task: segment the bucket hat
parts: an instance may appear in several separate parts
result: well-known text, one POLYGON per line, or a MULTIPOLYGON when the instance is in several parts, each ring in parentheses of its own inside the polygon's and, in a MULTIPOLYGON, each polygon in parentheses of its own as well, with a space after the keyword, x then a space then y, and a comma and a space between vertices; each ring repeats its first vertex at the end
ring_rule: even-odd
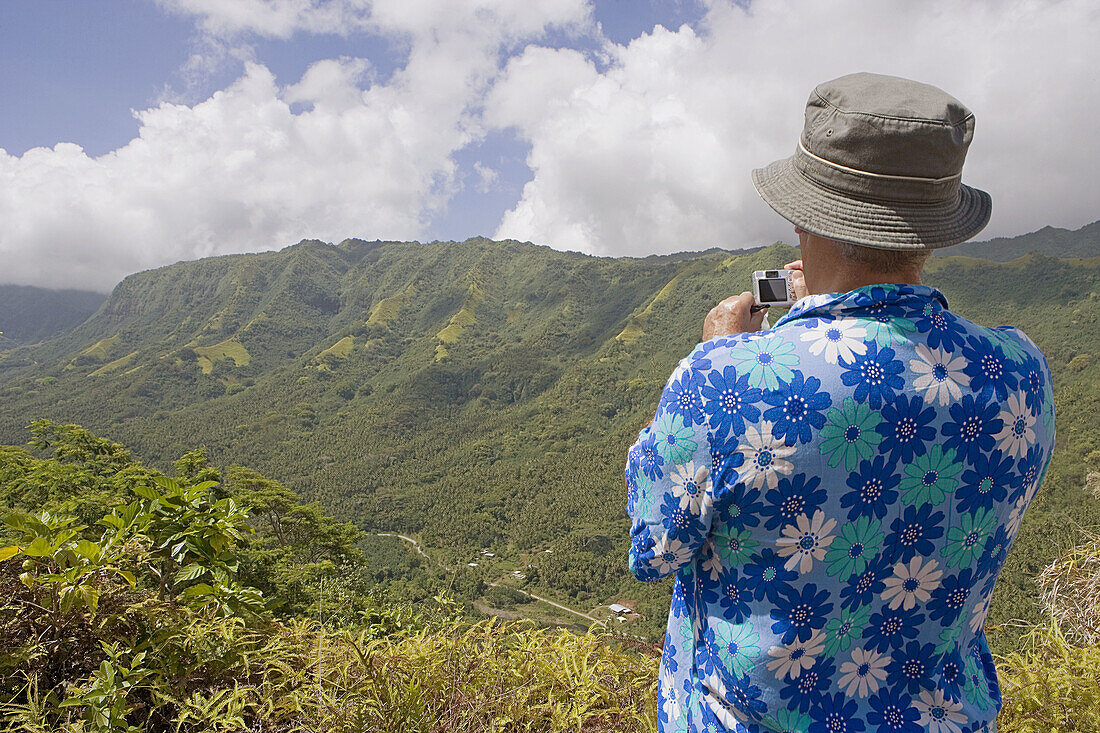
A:
POLYGON ((910 250, 934 249, 963 242, 978 233, 988 222, 992 208, 989 193, 961 183, 962 166, 974 131, 974 114, 960 102, 937 87, 902 78, 868 73, 855 73, 817 85, 806 104, 804 125, 795 155, 751 172, 756 191, 777 213, 808 232, 834 240, 883 249, 910 250))

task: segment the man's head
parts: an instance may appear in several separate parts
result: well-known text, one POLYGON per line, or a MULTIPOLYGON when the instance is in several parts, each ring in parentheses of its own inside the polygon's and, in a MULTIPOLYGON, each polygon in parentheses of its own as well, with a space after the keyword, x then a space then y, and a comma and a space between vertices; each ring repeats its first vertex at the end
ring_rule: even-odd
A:
MULTIPOLYGON (((961 183, 962 166, 973 134, 974 115, 957 100, 936 87, 897 77, 858 73, 818 85, 807 102, 804 128, 794 156, 753 171, 753 182, 762 198, 774 209, 804 231, 833 242, 883 250, 925 251, 965 241, 985 227, 992 209, 989 195, 961 183)), ((899 264, 888 255, 861 252, 841 245, 853 259, 899 264)))
POLYGON ((931 250, 903 250, 875 248, 836 241, 807 232, 800 227, 795 226, 801 251, 801 268, 807 293, 843 292, 861 285, 883 283, 920 283, 922 270, 931 250))

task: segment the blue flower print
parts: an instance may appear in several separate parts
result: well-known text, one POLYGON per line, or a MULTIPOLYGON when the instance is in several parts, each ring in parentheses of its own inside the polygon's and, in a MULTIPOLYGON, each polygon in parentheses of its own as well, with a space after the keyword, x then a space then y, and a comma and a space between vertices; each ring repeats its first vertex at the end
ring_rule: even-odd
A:
POLYGON ((866 354, 856 356, 852 362, 841 360, 841 364, 846 370, 840 375, 843 385, 855 386, 853 397, 858 402, 867 402, 875 409, 879 409, 884 400, 892 399, 895 393, 904 388, 904 379, 901 375, 904 370, 903 362, 895 358, 895 350, 889 347, 880 348, 873 342, 868 342, 866 354))
POLYGON ((844 293, 818 294, 799 301, 770 331, 717 338, 700 344, 677 365, 662 394, 653 424, 641 431, 627 455, 626 501, 632 522, 629 567, 638 580, 655 581, 675 573, 659 676, 658 729, 665 733, 763 733, 982 733, 996 721, 999 693, 983 630, 997 577, 1049 465, 1055 433, 1049 368, 1039 349, 1015 328, 987 329, 949 312, 941 294, 925 285, 869 285, 844 293))
POLYGON ((945 518, 944 512, 935 510, 934 506, 926 503, 919 506, 907 505, 902 516, 893 520, 890 526, 891 531, 886 540, 886 545, 889 550, 891 562, 909 562, 914 555, 929 556, 935 552, 937 546, 933 541, 943 536, 945 530, 942 524, 945 518))
POLYGON ((891 679, 895 680, 911 694, 918 694, 920 690, 934 687, 933 675, 938 664, 939 658, 935 651, 935 645, 931 643, 921 644, 917 641, 909 641, 903 649, 895 649, 891 654, 891 662, 888 668, 888 673, 891 679))
POLYGON ((830 695, 826 694, 820 697, 813 715, 814 722, 809 726, 808 733, 862 733, 865 729, 865 722, 857 716, 858 704, 841 692, 830 695))
POLYGON ((661 454, 655 439, 655 434, 650 430, 650 435, 641 444, 638 459, 638 463, 644 475, 651 481, 656 481, 662 478, 664 474, 662 468, 665 462, 661 454))
POLYGON ((1024 364, 1021 369, 1023 376, 1018 384, 1024 393, 1026 405, 1031 409, 1034 415, 1040 416, 1044 389, 1046 380, 1044 376, 1042 367, 1037 359, 1031 357, 1024 364))
POLYGON ((819 429, 826 423, 823 411, 828 409, 832 403, 831 396, 826 392, 820 391, 821 381, 815 377, 804 378, 801 372, 795 372, 790 383, 764 395, 763 401, 773 407, 764 413, 764 419, 774 422, 772 434, 775 439, 781 439, 788 444, 807 443, 812 439, 812 428, 819 429))
POLYGON ((961 401, 951 405, 949 409, 951 421, 945 422, 939 431, 946 439, 943 444, 944 451, 955 450, 957 458, 965 458, 972 463, 976 461, 979 455, 991 451, 996 443, 996 435, 1003 429, 1003 420, 997 416, 1000 412, 998 402, 977 400, 972 394, 966 394, 961 401))
POLYGON ((697 381, 696 372, 691 369, 683 369, 678 377, 671 379, 662 397, 658 407, 658 413, 671 413, 679 416, 683 424, 689 427, 703 423, 706 419, 697 381))
POLYGON ((915 457, 925 454, 927 444, 936 438, 936 429, 932 424, 936 416, 935 408, 926 405, 920 395, 907 396, 903 393, 891 402, 884 405, 881 411, 883 422, 877 426, 877 431, 882 435, 883 439, 878 448, 879 452, 887 455, 889 462, 907 464, 912 462, 915 457))
POLYGON ((902 606, 896 608, 884 607, 871 615, 868 625, 863 632, 863 638, 867 640, 865 647, 883 653, 893 648, 900 648, 905 642, 916 638, 926 617, 917 607, 907 609, 902 606))
POLYGON ((850 576, 841 592, 841 607, 845 609, 855 609, 868 604, 885 589, 884 579, 892 574, 891 566, 880 556, 869 563, 864 571, 850 576))
POLYGON ((734 570, 723 575, 720 580, 721 586, 721 597, 719 604, 725 612, 725 618, 734 623, 741 623, 750 615, 751 611, 749 604, 752 599, 753 592, 748 583, 734 570))
POLYGON ((952 314, 929 303, 915 320, 918 332, 927 334, 926 340, 927 346, 933 349, 942 349, 948 352, 954 351, 966 341, 966 331, 952 314))
POLYGON ((795 344, 784 340, 761 338, 749 338, 743 340, 730 351, 730 356, 735 362, 738 372, 747 374, 749 384, 754 387, 760 387, 772 390, 778 389, 780 382, 788 382, 793 376, 792 369, 798 367, 800 360, 796 352, 795 344))
POLYGON ((1014 470, 1015 461, 997 449, 990 454, 980 452, 971 463, 971 467, 962 473, 961 484, 954 494, 958 500, 957 508, 958 512, 972 512, 977 509, 990 509, 1004 501, 1010 490, 1014 489, 1019 479, 1018 472, 1014 470))
POLYGON ((859 471, 850 474, 846 484, 853 490, 841 495, 841 507, 849 507, 848 519, 853 520, 859 516, 865 515, 880 518, 884 517, 888 510, 897 500, 897 488, 900 483, 900 476, 887 467, 885 457, 880 455, 869 461, 861 461, 859 471))
POLYGON ((964 680, 964 661, 956 648, 942 655, 938 670, 937 678, 944 694, 954 699, 958 699, 964 680))
POLYGON ((966 604, 975 581, 972 568, 967 568, 960 572, 946 576, 941 582, 940 586, 932 592, 932 597, 928 604, 929 616, 930 620, 938 621, 944 626, 950 626, 955 623, 962 609, 966 604))
POLYGON ((765 501, 760 514, 766 518, 765 529, 774 530, 786 524, 794 523, 799 515, 813 516, 815 512, 827 500, 828 492, 820 487, 821 479, 817 476, 809 477, 805 474, 798 474, 793 477, 780 479, 777 488, 768 490, 765 495, 765 501))
POLYGON ((774 634, 781 635, 783 644, 789 644, 796 639, 803 641, 809 639, 813 631, 824 627, 828 614, 832 611, 834 604, 828 601, 830 595, 829 591, 824 589, 819 592, 816 584, 808 583, 800 591, 790 587, 785 588, 771 613, 771 617, 774 621, 771 627, 774 634))
POLYGON ((1005 400, 1010 390, 1015 390, 1018 384, 1018 378, 1013 367, 1004 356, 1002 347, 978 336, 969 336, 961 353, 968 363, 965 372, 970 378, 970 387, 987 399, 995 395, 998 400, 1005 400))
POLYGON ((762 392, 759 388, 749 387, 747 374, 738 375, 737 370, 732 366, 727 366, 722 371, 714 370, 709 372, 701 389, 701 393, 705 403, 711 429, 717 441, 722 441, 728 437, 736 439, 745 432, 745 420, 756 421, 760 415, 760 411, 754 404, 760 402, 762 392))
POLYGON ((884 686, 874 695, 870 698, 869 703, 872 709, 867 715, 867 722, 872 726, 871 733, 925 733, 925 727, 919 724, 920 715, 918 710, 912 703, 912 698, 907 694, 884 686))
POLYGON ((744 675, 736 679, 736 683, 729 690, 729 698, 734 707, 752 719, 757 720, 769 710, 765 701, 761 699, 762 692, 760 687, 754 683, 748 675, 744 675))
POLYGON ((757 489, 738 483, 730 490, 723 492, 717 499, 714 507, 715 513, 721 523, 740 529, 758 526, 760 522, 760 514, 763 507, 760 501, 761 492, 757 489))
POLYGON ((759 602, 766 597, 770 603, 776 604, 790 586, 790 582, 796 579, 798 575, 797 571, 785 569, 786 558, 779 556, 772 548, 765 548, 758 556, 754 556, 753 560, 743 568, 746 586, 752 590, 754 599, 759 602))
POLYGON ((1006 529, 1003 525, 998 527, 992 536, 986 541, 986 545, 982 555, 979 559, 977 570, 979 577, 1003 566, 1009 543, 1006 529))
POLYGON ((808 712, 813 707, 820 704, 821 700, 831 687, 836 671, 835 663, 833 659, 826 657, 819 657, 809 669, 805 669, 796 677, 789 679, 784 687, 780 689, 780 698, 788 701, 788 706, 803 712, 808 712))

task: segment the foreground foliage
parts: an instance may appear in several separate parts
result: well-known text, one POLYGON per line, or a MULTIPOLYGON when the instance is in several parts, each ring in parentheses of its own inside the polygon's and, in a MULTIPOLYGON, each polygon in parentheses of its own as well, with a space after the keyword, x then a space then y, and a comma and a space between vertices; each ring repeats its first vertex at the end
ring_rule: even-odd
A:
MULTIPOLYGON (((600 634, 541 629, 528 622, 472 621, 451 597, 443 593, 412 606, 383 600, 356 548, 366 538, 351 526, 335 522, 277 482, 238 466, 223 472, 208 465, 203 451, 186 453, 169 476, 136 462, 126 448, 74 425, 34 424, 31 448, 0 448, 0 499, 7 511, 0 537, 0 730, 91 732, 136 731, 655 731, 658 649, 600 634)), ((1039 575, 1048 623, 1015 631, 1023 645, 997 659, 1004 705, 999 721, 1001 733, 1093 733, 1100 728, 1100 650, 1093 625, 1100 611, 1095 572, 1100 563, 1100 538, 1090 537, 1039 575)))
POLYGON ((0 448, 0 496, 7 510, 0 549, 0 725, 15 731, 315 731, 650 730, 655 719, 656 654, 627 650, 603 636, 537 629, 531 624, 464 621, 462 607, 444 594, 414 608, 381 602, 356 548, 363 534, 328 517, 278 483, 238 466, 223 473, 207 465, 201 450, 184 454, 171 477, 136 463, 126 448, 76 426, 36 422, 31 445, 47 458, 19 448, 0 448))

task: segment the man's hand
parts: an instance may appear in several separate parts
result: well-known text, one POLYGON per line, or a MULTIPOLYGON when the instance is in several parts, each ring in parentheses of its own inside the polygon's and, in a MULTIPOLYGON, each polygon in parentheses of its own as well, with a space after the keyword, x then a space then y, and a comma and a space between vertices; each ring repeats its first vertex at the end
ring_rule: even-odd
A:
POLYGON ((750 309, 754 302, 753 293, 746 291, 738 295, 729 297, 722 301, 709 312, 704 322, 702 340, 706 341, 718 337, 760 330, 766 311, 762 310, 755 313, 750 313, 750 309))
POLYGON ((784 269, 792 271, 790 279, 792 289, 795 296, 796 300, 800 300, 809 294, 803 269, 803 261, 799 259, 784 265, 784 269))

